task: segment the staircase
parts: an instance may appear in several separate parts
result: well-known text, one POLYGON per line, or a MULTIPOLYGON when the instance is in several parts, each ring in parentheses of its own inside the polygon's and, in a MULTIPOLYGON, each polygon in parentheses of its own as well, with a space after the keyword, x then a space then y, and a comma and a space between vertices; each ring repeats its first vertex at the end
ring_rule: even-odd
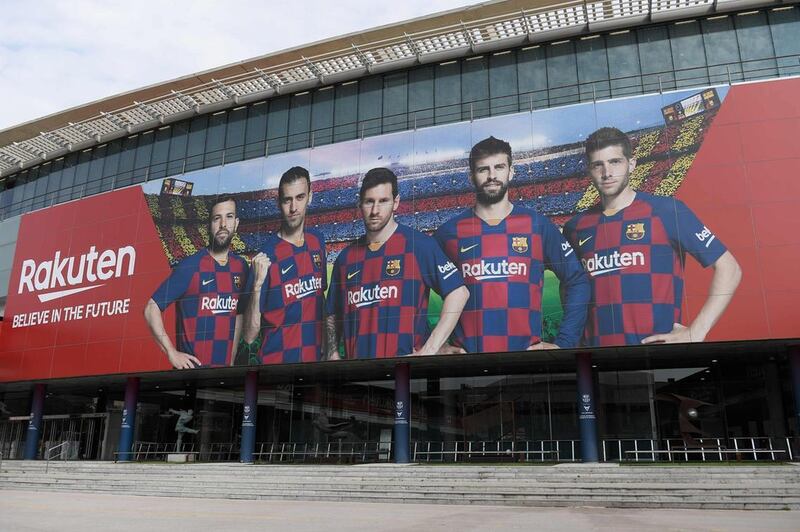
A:
POLYGON ((792 465, 667 466, 655 465, 636 466, 609 464, 589 465, 577 464, 520 466, 458 465, 252 465, 225 463, 180 465, 100 462, 50 462, 49 466, 42 462, 4 460, 0 468, 0 489, 69 491, 114 494, 208 498, 296 500, 531 506, 594 506, 628 508, 696 508, 705 509, 800 510, 800 467, 792 465))

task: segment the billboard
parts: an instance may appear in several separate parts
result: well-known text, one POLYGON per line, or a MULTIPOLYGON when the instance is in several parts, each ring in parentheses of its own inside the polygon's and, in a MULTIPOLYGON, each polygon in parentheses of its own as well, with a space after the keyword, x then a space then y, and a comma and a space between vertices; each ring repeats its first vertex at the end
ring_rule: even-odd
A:
POLYGON ((183 174, 30 213, 22 218, 0 338, 0 380, 7 381, 214 366, 307 362, 433 354, 522 351, 543 349, 799 337, 800 326, 791 311, 799 294, 789 265, 800 261, 798 155, 792 141, 800 131, 800 109, 794 99, 800 80, 782 80, 728 87, 721 86, 583 104, 449 124, 294 151, 183 174))

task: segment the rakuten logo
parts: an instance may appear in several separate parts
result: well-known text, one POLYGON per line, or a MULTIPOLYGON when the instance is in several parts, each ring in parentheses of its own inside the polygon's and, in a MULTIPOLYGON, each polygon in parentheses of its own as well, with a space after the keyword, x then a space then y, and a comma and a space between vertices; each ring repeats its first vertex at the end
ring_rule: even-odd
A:
POLYGON ((437 265, 438 271, 443 275, 443 279, 447 279, 457 271, 456 265, 452 262, 448 261, 445 265, 437 265))
POLYGON ((505 278, 512 276, 528 276, 528 265, 523 262, 517 262, 504 260, 497 262, 482 260, 478 263, 468 263, 462 264, 462 273, 465 278, 472 277, 478 280, 505 278))
POLYGON ((116 250, 110 249, 97 253, 95 246, 91 246, 88 252, 79 256, 61 257, 61 251, 56 251, 53 259, 39 263, 32 259, 23 260, 17 293, 22 295, 23 291, 34 292, 56 288, 64 289, 37 295, 40 302, 45 302, 103 286, 105 283, 95 284, 73 288, 86 282, 94 283, 133 274, 135 269, 136 253, 134 246, 127 245, 116 250))
POLYGON ((285 293, 286 298, 295 297, 295 299, 299 299, 315 293, 322 288, 322 281, 320 277, 311 277, 311 278, 284 285, 285 293))
POLYGON ((394 299, 398 297, 398 290, 397 286, 384 286, 376 285, 370 288, 361 287, 357 289, 348 291, 347 296, 347 301, 349 305, 354 305, 358 308, 379 303, 384 300, 390 299, 394 299))
POLYGON ((201 310, 210 311, 214 314, 220 314, 229 313, 234 310, 235 310, 239 299, 232 296, 223 297, 218 295, 219 296, 204 296, 201 300, 201 310))
POLYGON ((591 276, 595 276, 624 269, 631 266, 644 266, 645 262, 645 256, 643 252, 626 252, 622 253, 615 251, 606 255, 601 255, 596 253, 591 257, 587 259, 582 259, 583 266, 591 276))

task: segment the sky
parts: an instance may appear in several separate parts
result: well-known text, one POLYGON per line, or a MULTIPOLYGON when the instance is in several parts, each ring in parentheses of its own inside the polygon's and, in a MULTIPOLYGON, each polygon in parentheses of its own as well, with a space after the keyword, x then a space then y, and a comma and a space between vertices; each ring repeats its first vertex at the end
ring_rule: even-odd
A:
POLYGON ((227 0, 139 0, 135 1, 101 0, 39 0, 35 1, 1 0, 3 18, 7 21, 0 34, 0 130, 95 100, 208 69, 324 39, 477 3, 469 0, 292 0, 227 0))

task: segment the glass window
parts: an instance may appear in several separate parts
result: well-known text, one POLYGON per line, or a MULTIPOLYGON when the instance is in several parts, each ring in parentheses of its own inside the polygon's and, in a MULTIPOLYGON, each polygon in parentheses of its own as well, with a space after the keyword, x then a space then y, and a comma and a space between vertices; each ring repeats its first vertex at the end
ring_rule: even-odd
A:
POLYGON ((103 169, 102 180, 100 190, 105 191, 112 190, 115 186, 118 170, 120 156, 121 142, 119 139, 108 144, 103 169))
POLYGON ((224 152, 227 115, 225 111, 212 114, 209 118, 206 137, 205 152, 203 162, 203 166, 206 168, 220 165, 224 163, 224 152))
POLYGON ((133 173, 136 150, 138 139, 138 135, 134 135, 123 139, 121 148, 119 166, 117 174, 116 186, 117 188, 129 185, 133 182, 133 173))
POLYGON ((382 77, 371 77, 359 81, 358 124, 358 133, 361 137, 381 134, 382 99, 383 81, 382 77))
POLYGON ((457 61, 449 61, 435 66, 435 99, 434 120, 436 124, 458 121, 461 119, 460 99, 461 97, 461 64, 457 61))
POLYGON ((518 88, 516 56, 513 51, 493 53, 489 60, 489 81, 490 111, 493 116, 518 111, 518 100, 517 96, 518 88))
POLYGON ((333 139, 334 99, 334 91, 333 87, 325 87, 314 92, 313 97, 311 123, 311 142, 312 146, 322 145, 331 143, 333 139))
POLYGON ((67 201, 72 198, 72 191, 74 184, 76 167, 77 163, 78 155, 77 153, 72 153, 65 156, 64 160, 59 193, 57 202, 59 203, 67 201))
POLYGON ((484 117, 489 115, 489 93, 488 60, 485 56, 481 56, 466 59, 463 63, 462 68, 461 97, 462 103, 462 119, 467 120, 484 117))
POLYGON ((544 48, 538 45, 521 49, 517 55, 517 66, 519 90, 519 99, 520 109, 534 109, 548 106, 548 81, 544 48))
POLYGON ((169 151, 166 174, 173 175, 181 173, 184 167, 187 149, 190 121, 186 120, 172 125, 172 134, 169 147, 169 151))
POLYGON ((796 6, 779 10, 771 10, 768 14, 771 32, 780 75, 796 75, 800 74, 800 27, 800 10, 796 6))
POLYGON ((306 148, 310 145, 310 131, 311 109, 312 95, 308 92, 291 96, 291 106, 289 112, 288 147, 288 151, 306 148))
POLYGON ((139 135, 134 162, 133 179, 133 184, 139 183, 147 181, 150 169, 149 167, 152 155, 154 139, 155 136, 153 131, 149 131, 139 135))
POLYGON ((205 142, 208 125, 208 115, 203 115, 192 118, 190 125, 187 145, 186 162, 184 169, 185 172, 193 171, 202 168, 205 149, 205 142))
POLYGON ((231 110, 228 116, 228 121, 225 142, 225 152, 224 159, 225 163, 229 163, 239 161, 244 158, 245 130, 247 115, 247 106, 242 107, 231 110))
POLYGON ((580 39, 576 43, 576 50, 580 98, 582 101, 608 98, 610 96, 609 69, 605 43, 602 36, 593 36, 589 38, 580 39))
POLYGON ((46 194, 46 190, 50 175, 50 170, 53 163, 44 163, 39 169, 39 173, 34 182, 33 209, 38 209, 45 206, 46 194))
POLYGON ((155 133, 155 136, 150 167, 150 171, 148 175, 148 180, 161 179, 166 178, 167 163, 169 152, 169 148, 172 131, 171 126, 166 126, 158 129, 155 133))
POLYGON ((101 186, 103 174, 103 168, 107 151, 107 145, 102 145, 93 149, 88 173, 86 191, 84 195, 85 196, 99 193, 101 190, 101 186))
POLYGON ((407 116, 408 110, 407 77, 407 72, 403 72, 395 74, 389 74, 383 77, 383 133, 408 129, 408 124, 407 116))
POLYGON ((627 31, 616 32, 606 36, 606 48, 610 79, 610 87, 612 96, 622 96, 632 94, 640 94, 642 90, 642 81, 639 60, 639 53, 636 41, 636 33, 627 31))
POLYGON ((644 28, 637 31, 639 50, 640 63, 643 75, 642 79, 644 92, 652 92, 671 89, 675 88, 672 58, 667 28, 661 27, 644 28))
POLYGON ((246 127, 244 157, 246 159, 263 156, 265 156, 268 104, 266 101, 256 103, 249 107, 246 127))
POLYGON ((699 21, 683 21, 669 26, 670 38, 677 87, 694 87, 708 84, 708 73, 706 69, 706 59, 699 21))
POLYGON ((731 81, 740 81, 742 77, 738 45, 732 20, 730 16, 709 18, 702 21, 703 40, 708 64, 710 83, 727 83, 731 81))
POLYGON ((71 199, 76 199, 86 195, 86 185, 89 173, 89 166, 92 155, 92 149, 86 149, 78 154, 78 162, 76 166, 74 178, 74 185, 71 196, 71 199))
POLYGON ((358 82, 349 82, 335 87, 334 120, 334 142, 337 142, 356 138, 357 134, 358 82))
POLYGON ((48 206, 55 204, 58 200, 58 191, 61 186, 61 179, 64 166, 64 158, 60 158, 53 161, 46 191, 45 205, 48 206))
POLYGON ((289 96, 273 99, 270 103, 267 127, 267 140, 268 144, 267 149, 268 154, 285 152, 287 148, 287 141, 289 110, 290 101, 289 96))
POLYGON ((574 48, 574 42, 570 40, 554 43, 545 47, 547 58, 547 73, 550 105, 562 105, 578 101, 578 87, 577 66, 574 48))
POLYGON ((410 122, 414 128, 427 126, 433 124, 434 92, 434 69, 431 65, 414 69, 409 72, 408 91, 410 122))
POLYGON ((745 79, 760 79, 777 75, 775 56, 770 29, 767 24, 766 15, 762 12, 752 12, 749 14, 736 16, 735 24, 745 79))

